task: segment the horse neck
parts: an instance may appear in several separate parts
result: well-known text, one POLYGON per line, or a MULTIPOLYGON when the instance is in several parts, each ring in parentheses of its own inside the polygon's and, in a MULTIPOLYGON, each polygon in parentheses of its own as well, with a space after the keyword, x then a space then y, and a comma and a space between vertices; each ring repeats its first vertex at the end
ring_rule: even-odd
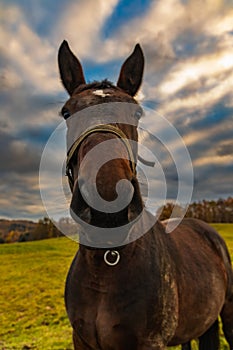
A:
MULTIPOLYGON (((119 247, 107 248, 99 248, 91 247, 81 244, 79 250, 81 258, 86 268, 91 270, 98 274, 100 271, 101 273, 103 266, 108 272, 112 273, 112 269, 104 263, 104 254, 109 250, 116 250, 120 255, 120 261, 119 266, 121 263, 125 267, 127 267, 127 264, 131 261, 132 257, 140 257, 139 262, 144 256, 148 257, 148 254, 156 255, 160 255, 162 248, 164 244, 163 242, 166 237, 164 226, 162 225, 160 221, 156 221, 155 217, 152 214, 145 210, 143 215, 145 216, 141 223, 136 222, 137 225, 133 226, 129 233, 130 237, 129 238, 130 242, 126 244, 119 247), (145 229, 145 221, 150 220, 151 226, 149 229, 145 229)), ((145 259, 149 262, 151 260, 145 259)), ((137 265, 137 258, 136 263, 137 265)))

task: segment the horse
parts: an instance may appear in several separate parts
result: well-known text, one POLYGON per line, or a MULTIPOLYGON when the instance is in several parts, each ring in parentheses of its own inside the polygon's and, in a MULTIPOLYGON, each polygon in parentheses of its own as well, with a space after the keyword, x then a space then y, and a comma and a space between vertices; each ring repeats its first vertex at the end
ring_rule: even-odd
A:
MULTIPOLYGON (((144 66, 144 55, 139 44, 135 46, 134 50, 122 65, 116 86, 108 81, 86 83, 81 63, 71 50, 67 41, 63 41, 58 52, 58 63, 61 80, 70 97, 60 111, 68 125, 68 133, 77 135, 72 121, 73 115, 93 109, 90 118, 95 116, 95 107, 100 107, 100 113, 96 118, 97 123, 101 120, 101 107, 107 108, 109 104, 126 104, 131 107, 110 109, 110 114, 114 113, 115 122, 107 122, 88 129, 70 143, 67 158, 67 171, 72 195, 70 210, 74 219, 81 222, 79 249, 72 263, 67 276, 65 290, 65 303, 68 316, 73 329, 73 342, 75 350, 153 350, 163 350, 167 347, 183 344, 183 348, 190 349, 190 340, 196 338, 204 339, 203 349, 213 350, 218 347, 211 340, 211 335, 216 338, 216 327, 219 314, 222 320, 224 334, 229 344, 231 350, 233 350, 233 273, 229 254, 225 242, 215 230, 203 221, 189 218, 184 218, 170 234, 166 233, 166 225, 158 220, 145 208, 140 190, 136 168, 138 156, 137 144, 138 138, 138 121, 142 114, 141 108, 135 97, 142 82, 144 66), (117 198, 117 183, 128 183, 122 188, 128 204, 117 211, 104 210, 92 205, 94 186, 108 208, 117 198), (109 159, 96 171, 97 157, 109 159), (91 151, 100 146, 97 156, 91 151), (122 117, 133 123, 122 122, 122 117), (96 174, 94 185, 92 175, 96 174)), ((83 121, 90 117, 88 111, 83 121)))

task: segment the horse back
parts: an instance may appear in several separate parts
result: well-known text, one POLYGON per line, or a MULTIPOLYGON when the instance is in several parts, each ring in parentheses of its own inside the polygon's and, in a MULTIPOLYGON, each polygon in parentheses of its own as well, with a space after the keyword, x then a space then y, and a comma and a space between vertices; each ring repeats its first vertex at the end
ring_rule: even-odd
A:
POLYGON ((188 219, 184 219, 174 232, 173 238, 176 242, 181 240, 182 233, 184 238, 190 245, 191 250, 196 250, 201 252, 203 248, 206 249, 205 247, 209 247, 211 252, 211 256, 214 255, 214 261, 212 259, 212 263, 215 261, 220 261, 220 265, 224 268, 222 269, 226 272, 227 280, 227 289, 226 291, 227 295, 232 292, 231 287, 233 283, 233 276, 232 271, 231 260, 230 255, 228 249, 224 240, 216 230, 211 226, 205 222, 197 219, 186 218, 188 219))
MULTIPOLYGON (((178 344, 185 333, 191 340, 194 336, 198 337, 203 333, 203 322, 206 326, 206 330, 214 323, 221 311, 226 299, 232 292, 232 271, 230 257, 225 243, 221 236, 209 225, 199 220, 193 219, 185 219, 169 234, 170 246, 170 253, 174 262, 174 266, 176 271, 176 276, 179 299, 179 318, 177 331, 170 345, 178 344), (202 328, 199 329, 199 324, 202 324, 202 328)), ((164 222, 165 227, 167 222, 164 222)))

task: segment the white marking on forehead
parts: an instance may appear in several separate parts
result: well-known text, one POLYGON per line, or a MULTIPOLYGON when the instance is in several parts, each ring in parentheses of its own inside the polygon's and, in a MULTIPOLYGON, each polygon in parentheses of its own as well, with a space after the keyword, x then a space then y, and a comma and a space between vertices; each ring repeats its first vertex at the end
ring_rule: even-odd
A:
POLYGON ((92 93, 95 95, 103 97, 110 96, 110 94, 108 93, 103 93, 105 92, 101 89, 97 89, 99 90, 96 90, 92 93))

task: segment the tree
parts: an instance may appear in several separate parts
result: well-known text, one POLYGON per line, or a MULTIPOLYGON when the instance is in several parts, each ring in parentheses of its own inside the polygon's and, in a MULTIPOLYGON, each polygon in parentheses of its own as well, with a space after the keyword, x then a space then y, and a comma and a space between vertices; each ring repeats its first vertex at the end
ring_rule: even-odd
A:
MULTIPOLYGON (((229 197, 226 199, 218 199, 217 201, 211 200, 210 201, 204 200, 198 202, 194 202, 190 204, 186 213, 185 212, 185 217, 190 217, 203 220, 209 223, 213 222, 218 223, 233 223, 233 197, 229 197)), ((157 212, 159 216, 160 220, 170 219, 171 214, 173 212, 177 218, 183 216, 184 209, 180 206, 174 207, 174 203, 167 203, 164 207, 159 209, 157 212)))
POLYGON ((5 239, 5 242, 8 243, 16 242, 18 239, 20 235, 20 233, 18 231, 12 230, 10 231, 9 231, 5 239))

